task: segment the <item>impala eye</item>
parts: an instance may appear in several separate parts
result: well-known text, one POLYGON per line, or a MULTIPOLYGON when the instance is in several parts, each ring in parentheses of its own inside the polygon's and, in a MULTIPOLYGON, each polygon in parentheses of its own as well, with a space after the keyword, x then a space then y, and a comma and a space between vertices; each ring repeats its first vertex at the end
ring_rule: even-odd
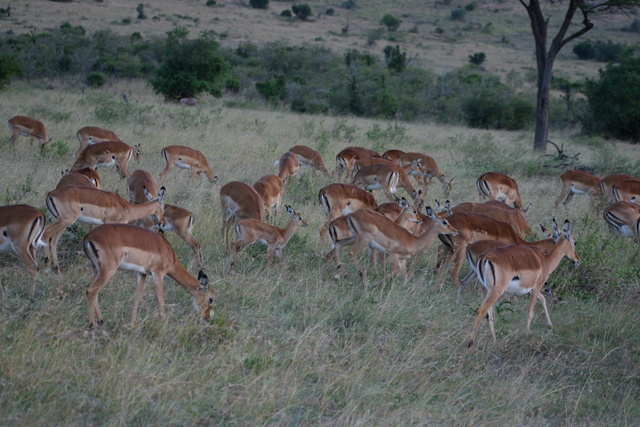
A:
POLYGON ((208 301, 209 305, 212 305, 214 303, 214 299, 211 297, 210 296, 208 301))

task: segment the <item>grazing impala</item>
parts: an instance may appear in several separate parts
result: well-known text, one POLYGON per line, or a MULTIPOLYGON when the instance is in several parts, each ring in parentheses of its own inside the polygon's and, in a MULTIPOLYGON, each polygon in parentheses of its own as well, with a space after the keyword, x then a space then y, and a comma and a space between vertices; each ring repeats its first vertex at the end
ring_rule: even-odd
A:
POLYGON ((455 179, 447 179, 445 175, 441 172, 440 168, 433 157, 421 153, 413 152, 408 152, 400 156, 397 163, 402 167, 406 167, 413 163, 417 163, 419 167, 416 173, 412 173, 420 183, 421 180, 422 186, 426 193, 434 177, 438 179, 441 183, 445 196, 448 196, 450 192, 455 179))
MULTIPOLYGON (((411 182, 404 168, 390 163, 379 163, 364 167, 357 172, 353 179, 353 184, 361 187, 369 191, 379 189, 383 190, 391 202, 397 199, 396 195, 397 187, 402 187, 413 200, 415 205, 420 208, 424 203, 421 197, 422 191, 416 191, 411 182)), ((417 168, 417 163, 412 165, 417 168)))
POLYGON ((235 273, 236 256, 246 248, 256 242, 262 243, 268 247, 267 254, 267 258, 268 266, 270 266, 274 254, 279 258, 282 263, 282 268, 286 270, 286 265, 282 253, 282 249, 286 246, 298 227, 308 227, 302 216, 295 212, 288 204, 285 208, 290 218, 284 229, 271 225, 259 220, 249 218, 239 221, 236 227, 236 239, 231 246, 231 264, 229 274, 235 273))
POLYGON ((559 196, 555 203, 556 209, 561 201, 566 208, 575 194, 584 195, 589 196, 592 209, 597 210, 598 204, 603 195, 601 186, 601 182, 599 178, 585 171, 579 170, 569 170, 560 175, 561 187, 561 191, 559 196))
POLYGON ((95 278, 87 292, 90 328, 96 328, 104 325, 104 320, 98 302, 98 293, 108 282, 118 269, 133 271, 137 272, 137 283, 134 296, 134 303, 131 321, 132 327, 136 321, 138 307, 142 298, 146 276, 151 275, 153 279, 162 319, 166 319, 163 284, 165 276, 169 276, 192 295, 194 307, 207 322, 213 315, 212 305, 214 301, 213 291, 209 288, 207 276, 200 271, 197 279, 189 273, 181 263, 167 240, 152 231, 126 224, 106 224, 98 227, 85 236, 83 246, 85 253, 95 269, 95 278))
POLYGON ((161 181, 167 173, 175 167, 191 170, 194 182, 202 172, 206 175, 210 182, 214 183, 218 183, 218 177, 214 175, 212 170, 203 154, 199 151, 188 147, 175 145, 163 148, 161 154, 166 164, 165 169, 159 174, 161 181))
POLYGON ((79 142, 79 147, 75 155, 77 158, 80 154, 88 145, 106 141, 122 141, 114 132, 98 127, 90 126, 81 128, 77 133, 77 137, 79 142))
POLYGON ((322 188, 318 195, 320 204, 328 220, 320 229, 320 237, 324 239, 328 232, 329 224, 338 217, 354 212, 360 209, 375 209, 377 205, 375 198, 372 194, 356 186, 349 184, 334 183, 322 188))
POLYGON ((64 171, 62 175, 55 188, 56 189, 63 188, 61 187, 76 186, 87 187, 100 189, 101 187, 99 181, 93 180, 86 175, 81 173, 76 172, 72 172, 64 171))
POLYGON ((605 209, 603 215, 604 219, 607 223, 611 230, 632 238, 636 243, 640 242, 637 227, 638 220, 640 217, 640 205, 624 201, 620 201, 612 204, 605 209))
POLYGON ((158 223, 163 221, 163 203, 166 193, 164 187, 160 189, 158 198, 154 199, 143 204, 134 204, 121 197, 118 193, 105 191, 92 188, 72 186, 58 189, 49 193, 46 198, 46 203, 49 210, 56 220, 45 229, 44 240, 49 245, 45 249, 45 255, 49 263, 53 262, 56 269, 60 270, 57 254, 57 244, 66 227, 77 221, 92 225, 98 225, 106 223, 128 223, 155 214, 159 219, 158 223))
POLYGON ((230 251, 229 233, 230 229, 236 225, 242 219, 249 218, 263 221, 264 204, 260 196, 252 186, 239 181, 231 181, 220 188, 220 200, 223 219, 222 230, 223 241, 225 250, 230 251))
MULTIPOLYGON (((194 222, 192 213, 186 209, 176 206, 164 204, 163 222, 158 223, 154 215, 149 216, 135 222, 135 225, 148 229, 158 229, 161 233, 174 231, 181 239, 187 243, 195 254, 198 265, 203 266, 203 260, 201 250, 201 246, 193 236, 193 228, 194 222)), ((129 199, 132 203, 141 204, 149 201, 158 197, 158 185, 156 180, 150 172, 146 170, 136 170, 132 174, 127 184, 129 199)))
POLYGON ((390 149, 383 153, 382 156, 383 157, 399 165, 399 161, 400 157, 401 156, 406 153, 405 152, 401 150, 395 149, 390 149))
POLYGON ((272 209, 276 212, 273 216, 275 222, 277 220, 280 206, 284 197, 285 189, 283 180, 279 177, 273 174, 269 174, 261 177, 258 181, 253 184, 253 188, 257 191, 263 201, 265 212, 265 219, 268 221, 272 215, 272 209))
POLYGON ((300 167, 300 163, 297 156, 294 153, 288 152, 283 154, 279 160, 274 164, 279 167, 278 177, 284 181, 288 179, 289 183, 291 183, 294 177, 299 171, 300 167))
POLYGON ((406 281, 408 277, 406 266, 406 259, 421 251, 430 245, 439 234, 456 235, 457 231, 447 220, 437 217, 431 208, 426 208, 427 215, 431 220, 423 234, 415 236, 383 215, 371 210, 360 210, 347 215, 347 223, 349 230, 353 233, 351 237, 335 242, 335 257, 340 264, 342 257, 342 249, 347 246, 353 246, 351 252, 353 261, 361 273, 365 286, 369 287, 366 269, 360 269, 357 260, 357 254, 367 246, 387 254, 391 255, 394 268, 394 274, 401 270, 406 281))
POLYGON ((480 281, 487 293, 484 301, 478 310, 468 347, 472 346, 475 341, 479 326, 483 318, 488 313, 489 325, 494 342, 497 342, 494 328, 493 307, 502 295, 523 295, 531 292, 531 297, 525 330, 529 333, 536 301, 540 301, 544 310, 549 330, 553 327, 549 315, 545 300, 541 292, 550 275, 556 268, 564 257, 569 258, 576 266, 581 262, 576 250, 575 241, 571 235, 572 227, 568 220, 564 222, 563 233, 561 237, 554 220, 554 241, 555 245, 548 255, 543 254, 539 249, 529 246, 513 245, 496 248, 480 256, 477 261, 476 268, 480 281))
POLYGON ((477 187, 481 197, 488 198, 492 200, 498 200, 510 205, 513 204, 513 206, 519 209, 523 209, 523 205, 516 181, 504 174, 496 172, 486 172, 477 179, 477 187))
POLYGON ((612 190, 614 185, 623 181, 640 180, 633 176, 625 174, 613 174, 605 177, 600 181, 600 184, 605 201, 605 203, 611 203, 614 199, 613 191, 612 190))
POLYGON ((132 147, 121 141, 106 141, 89 145, 83 150, 77 158, 72 169, 90 168, 95 169, 101 166, 115 166, 122 177, 130 178, 130 173, 128 169, 128 164, 132 157, 136 159, 136 161, 140 162, 140 143, 132 147))
POLYGON ((78 173, 86 176, 95 184, 96 188, 100 189, 102 188, 101 183, 101 179, 99 173, 94 169, 86 167, 78 169, 73 169, 68 173, 78 173))
POLYGON ((621 181, 612 186, 612 192, 616 201, 616 202, 625 201, 636 204, 640 204, 640 180, 633 180, 621 181))
POLYGON ((34 138, 37 139, 40 144, 41 151, 43 151, 45 147, 51 140, 48 136, 45 126, 41 121, 25 116, 15 116, 8 120, 8 125, 13 135, 9 138, 9 143, 15 145, 16 139, 21 135, 30 137, 30 145, 33 145, 34 138))
POLYGON ((341 175, 344 171, 344 181, 347 181, 351 175, 355 162, 369 157, 381 157, 378 153, 372 150, 361 147, 347 147, 336 155, 336 167, 335 171, 336 179, 340 180, 341 175))
POLYGON ((309 167, 311 171, 312 178, 315 178, 315 171, 318 170, 324 174, 325 176, 329 177, 328 171, 321 155, 319 152, 307 146, 301 145, 296 145, 288 151, 296 155, 301 166, 309 167))
MULTIPOLYGON (((491 200, 481 203, 464 202, 459 204, 454 207, 450 207, 448 200, 444 207, 436 200, 438 208, 445 211, 447 215, 459 212, 466 212, 482 214, 490 217, 494 219, 508 223, 519 236, 523 238, 527 236, 533 236, 534 234, 528 221, 524 213, 520 210, 512 207, 500 201, 491 200)), ((443 216, 440 212, 438 216, 443 216)))
POLYGON ((29 297, 33 298, 35 294, 36 282, 38 273, 37 254, 38 247, 42 247, 47 245, 42 238, 46 223, 45 215, 42 211, 34 207, 27 205, 9 205, 0 207, 0 252, 14 252, 25 265, 27 268, 31 277, 31 282, 29 292, 29 297))

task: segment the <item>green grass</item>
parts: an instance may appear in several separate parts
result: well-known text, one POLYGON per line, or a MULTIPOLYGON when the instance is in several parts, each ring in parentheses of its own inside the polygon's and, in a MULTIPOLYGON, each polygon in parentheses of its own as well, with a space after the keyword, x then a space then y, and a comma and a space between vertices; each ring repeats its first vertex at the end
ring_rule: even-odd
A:
MULTIPOLYGON (((637 247, 628 239, 611 239, 601 217, 590 214, 587 198, 575 197, 568 210, 552 208, 559 189, 558 174, 530 151, 533 134, 290 114, 279 111, 242 110, 227 107, 233 99, 203 98, 196 109, 164 103, 142 83, 128 80, 98 91, 49 90, 20 84, 3 92, 0 116, 6 119, 20 113, 39 111, 51 137, 71 148, 65 153, 53 150, 41 157, 22 137, 15 148, 0 146, 1 203, 27 203, 45 210, 44 199, 63 171, 71 166, 77 142, 74 132, 86 125, 102 126, 116 132, 126 143, 142 145, 142 161, 129 167, 148 169, 156 175, 164 168, 159 150, 166 145, 183 144, 202 150, 222 184, 235 179, 251 183, 276 169, 272 164, 292 145, 304 144, 320 150, 331 171, 335 154, 349 144, 420 151, 435 157, 444 173, 457 179, 451 202, 479 201, 474 179, 487 170, 500 169, 518 180, 525 204, 534 202, 528 217, 531 224, 550 223, 552 217, 571 219, 583 264, 576 270, 564 262, 550 279, 560 298, 550 309, 555 331, 547 332, 541 308, 537 305, 530 335, 524 332, 528 296, 502 303, 496 319, 497 345, 492 343, 487 324, 482 324, 475 349, 465 349, 480 300, 470 289, 457 306, 449 276, 434 273, 436 245, 428 249, 415 275, 407 283, 385 276, 382 271, 370 274, 374 288, 366 292, 351 263, 346 261, 347 277, 336 281, 323 272, 322 256, 330 249, 317 235, 325 219, 316 199, 318 189, 332 182, 319 174, 313 181, 304 169, 287 191, 284 201, 303 215, 310 226, 299 230, 284 252, 289 268, 283 272, 277 260, 267 270, 264 247, 255 246, 240 254, 237 274, 228 276, 229 261, 220 240, 221 219, 217 189, 205 180, 194 184, 186 171, 174 169, 162 183, 168 190, 167 202, 181 205, 195 213, 195 236, 202 245, 206 271, 217 296, 214 320, 206 325, 198 322, 187 293, 168 278, 165 282, 168 321, 160 322, 153 287, 148 285, 135 327, 129 326, 136 275, 119 272, 99 295, 106 325, 98 332, 89 332, 86 293, 93 275, 79 244, 87 226, 76 226, 60 242, 61 276, 41 267, 35 301, 28 300, 28 274, 13 255, 0 255, 0 409, 4 425, 78 424, 331 425, 487 424, 492 425, 633 425, 640 416, 639 371, 640 337, 637 247), (123 90, 134 94, 128 107, 120 99, 123 90)), ((614 166, 611 155, 637 165, 637 149, 608 141, 606 157, 599 142, 586 143, 568 131, 554 137, 588 166, 614 166)), ((112 168, 99 169, 105 188, 125 195, 125 183, 112 168)), ((195 273, 191 251, 176 235, 167 235, 181 260, 195 273)), ((427 199, 442 198, 440 186, 435 184, 427 199)))

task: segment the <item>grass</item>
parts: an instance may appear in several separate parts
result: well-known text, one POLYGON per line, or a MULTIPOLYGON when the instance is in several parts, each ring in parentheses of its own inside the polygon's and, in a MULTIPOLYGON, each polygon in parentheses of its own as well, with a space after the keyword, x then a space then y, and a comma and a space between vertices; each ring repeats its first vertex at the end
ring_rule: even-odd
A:
MULTIPOLYGON (((555 330, 547 333, 541 308, 537 306, 530 335, 524 332, 528 297, 501 303, 496 323, 498 345, 492 343, 487 325, 481 327, 476 348, 469 352, 465 347, 480 300, 469 290, 458 306, 448 276, 434 273, 436 247, 429 248, 416 273, 407 283, 372 273, 373 290, 366 292, 349 262, 347 276, 336 282, 323 273, 322 255, 330 249, 317 235, 325 219, 316 200, 317 190, 332 181, 320 175, 313 181, 304 170, 288 189, 284 201, 302 214, 310 226, 299 230, 284 251, 290 268, 283 271, 277 261, 267 270, 264 248, 254 246, 239 256, 237 274, 228 276, 229 259, 221 246, 218 190, 205 180, 194 184, 189 173, 178 169, 166 176, 167 202, 180 205, 195 213, 195 237, 202 243, 206 272, 217 295, 215 319, 208 325, 198 323, 187 294, 170 279, 165 280, 168 321, 160 322, 153 287, 148 285, 137 325, 128 327, 136 275, 120 271, 100 293, 105 325, 99 332, 88 331, 86 292, 93 274, 79 247, 87 226, 75 226, 60 242, 63 275, 41 268, 35 302, 28 299, 28 274, 13 255, 0 255, 0 408, 4 425, 78 424, 392 425, 423 424, 611 425, 634 424, 640 415, 638 287, 637 247, 628 239, 611 239, 601 218, 590 213, 587 198, 576 197, 567 210, 554 208, 560 171, 548 168, 545 160, 530 152, 532 133, 484 131, 432 125, 299 115, 282 112, 227 108, 230 100, 203 99, 196 108, 164 103, 141 82, 122 81, 101 91, 48 89, 17 83, 4 92, 0 116, 7 118, 26 111, 41 111, 50 136, 71 150, 53 150, 41 157, 22 137, 15 149, 3 144, 0 159, 2 203, 27 203, 45 210, 44 198, 73 160, 77 129, 89 125, 106 126, 130 144, 142 143, 142 161, 129 169, 146 168, 156 175, 164 168, 159 151, 166 145, 183 144, 202 150, 222 184, 235 179, 251 183, 276 169, 272 164, 292 145, 305 144, 320 150, 330 170, 336 153, 349 144, 422 151, 436 158, 445 174, 456 178, 452 202, 478 201, 475 178, 486 170, 502 170, 518 180, 525 203, 534 202, 528 217, 532 224, 550 223, 552 216, 571 219, 584 263, 578 270, 563 262, 550 281, 561 300, 550 308, 555 330), (124 90, 132 94, 128 106, 119 97, 124 90)), ((554 138, 599 173, 618 164, 633 170, 640 156, 634 147, 608 141, 605 157, 601 141, 585 141, 569 131, 554 138)), ((104 188, 126 195, 125 184, 113 169, 100 169, 104 188)), ((192 251, 174 235, 168 235, 180 259, 195 273, 192 251)), ((436 184, 427 201, 443 197, 436 184)))

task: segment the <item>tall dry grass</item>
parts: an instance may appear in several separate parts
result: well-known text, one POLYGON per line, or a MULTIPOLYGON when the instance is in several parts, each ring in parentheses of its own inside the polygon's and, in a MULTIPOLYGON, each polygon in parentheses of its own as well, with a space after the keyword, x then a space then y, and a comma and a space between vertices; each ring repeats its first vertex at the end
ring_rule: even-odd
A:
MULTIPOLYGON (((317 201, 317 190, 332 181, 321 176, 312 181, 304 170, 288 190, 284 201, 303 214, 310 227, 299 230, 284 251, 290 268, 284 272, 276 262, 267 270, 264 248, 255 246, 240 255, 237 275, 225 275, 230 263, 220 240, 221 219, 217 189, 205 180, 192 184, 190 173, 176 169, 165 178, 169 201, 195 213, 195 236, 203 246, 206 269, 217 295, 216 314, 211 324, 200 324, 192 311, 189 295, 168 278, 165 282, 168 320, 161 322, 152 286, 147 287, 137 326, 128 327, 135 279, 131 272, 119 272, 99 295, 106 324, 99 332, 88 331, 86 292, 93 274, 79 244, 87 226, 79 225, 66 232, 60 246, 62 275, 42 267, 34 302, 28 300, 28 273, 13 255, 0 255, 0 409, 4 425, 87 424, 389 425, 427 424, 608 425, 635 424, 640 414, 638 371, 639 338, 637 249, 630 240, 610 238, 602 219, 590 212, 587 200, 577 197, 566 211, 552 206, 559 191, 558 171, 544 167, 549 160, 531 153, 531 132, 495 132, 449 127, 225 108, 224 101, 205 99, 196 108, 164 103, 140 82, 121 82, 100 92, 16 85, 3 92, 0 117, 27 114, 43 120, 53 138, 53 146, 43 157, 22 138, 14 150, 6 144, 0 147, 0 204, 27 203, 45 210, 44 199, 64 169, 71 167, 77 129, 92 124, 114 130, 125 142, 142 144, 142 160, 129 169, 145 168, 157 175, 164 167, 159 151, 166 145, 183 144, 203 151, 222 183, 235 179, 251 183, 276 169, 272 164, 292 145, 305 144, 320 150, 331 169, 336 152, 349 145, 422 151, 435 157, 446 174, 456 178, 452 202, 478 201, 475 178, 487 169, 504 171, 518 180, 525 202, 533 202, 529 222, 549 224, 552 217, 571 219, 584 262, 576 271, 563 262, 550 281, 562 298, 550 308, 555 331, 547 332, 538 306, 530 335, 523 332, 528 298, 517 298, 499 305, 496 326, 499 342, 494 345, 484 324, 475 349, 464 348, 480 301, 470 290, 459 305, 447 274, 434 274, 436 246, 431 247, 408 283, 373 274, 374 288, 366 293, 350 262, 346 278, 336 282, 323 273, 322 256, 330 247, 319 239, 318 230, 325 220, 317 201), (130 105, 121 101, 121 91, 130 92, 130 105)), ((621 168, 633 172, 639 159, 637 147, 582 137, 570 132, 553 136, 584 163, 603 173, 621 168)), ((113 169, 100 169, 105 188, 125 194, 125 183, 113 169)), ((167 235, 181 260, 195 273, 192 251, 174 235, 167 235)), ((437 185, 427 200, 443 197, 437 185)))

